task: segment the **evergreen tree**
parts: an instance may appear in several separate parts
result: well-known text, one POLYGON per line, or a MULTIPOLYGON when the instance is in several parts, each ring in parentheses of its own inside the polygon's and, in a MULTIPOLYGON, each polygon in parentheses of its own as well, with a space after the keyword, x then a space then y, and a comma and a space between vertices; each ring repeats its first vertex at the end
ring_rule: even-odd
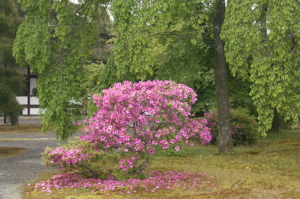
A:
POLYGON ((12 55, 12 50, 13 42, 15 38, 17 29, 20 23, 20 20, 15 2, 11 0, 0 0, 0 111, 11 118, 11 125, 18 125, 18 117, 23 109, 19 104, 16 99, 16 94, 21 94, 24 88, 25 84, 23 75, 19 73, 14 69, 16 66, 15 60, 12 55))
POLYGON ((25 84, 24 81, 24 76, 13 69, 0 67, 0 111, 4 113, 5 115, 9 116, 11 121, 11 125, 18 125, 18 116, 20 115, 23 108, 19 104, 16 99, 16 95, 20 94, 23 90, 25 84))

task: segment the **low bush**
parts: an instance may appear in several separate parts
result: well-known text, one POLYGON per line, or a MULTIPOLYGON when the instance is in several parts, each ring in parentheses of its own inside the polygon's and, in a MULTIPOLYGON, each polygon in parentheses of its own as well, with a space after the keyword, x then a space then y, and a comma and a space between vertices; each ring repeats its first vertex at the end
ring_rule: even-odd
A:
MULTIPOLYGON (((258 126, 257 121, 256 123, 255 117, 250 115, 248 110, 241 108, 239 109, 233 110, 232 109, 230 114, 231 118, 232 134, 233 142, 234 146, 241 145, 252 145, 256 143, 259 137, 259 134, 257 130, 258 126)), ((208 127, 211 128, 212 136, 211 144, 216 144, 218 139, 218 111, 214 111, 209 113, 205 113, 205 117, 207 120, 208 127)))

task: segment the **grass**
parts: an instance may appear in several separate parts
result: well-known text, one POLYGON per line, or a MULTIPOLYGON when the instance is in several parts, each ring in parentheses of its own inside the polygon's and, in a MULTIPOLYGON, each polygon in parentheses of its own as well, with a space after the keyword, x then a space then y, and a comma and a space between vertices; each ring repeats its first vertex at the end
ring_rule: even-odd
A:
POLYGON ((0 147, 0 159, 9 157, 19 155, 22 151, 26 150, 24 148, 20 148, 6 147, 0 147))
MULTIPOLYGON (((217 150, 215 146, 205 146, 197 145, 193 147, 187 146, 184 147, 184 155, 181 157, 170 157, 161 151, 154 156, 150 166, 151 170, 158 170, 163 171, 170 170, 205 173, 215 178, 211 179, 216 186, 202 186, 195 189, 185 190, 179 188, 175 190, 160 190, 153 193, 147 192, 134 193, 121 195, 117 192, 98 192, 90 193, 90 189, 79 188, 75 189, 55 189, 52 194, 34 191, 32 187, 26 187, 23 196, 25 199, 44 198, 58 199, 65 198, 83 199, 104 198, 152 198, 170 198, 174 199, 181 198, 261 198, 300 198, 300 129, 296 130, 287 130, 271 134, 267 137, 260 140, 256 146, 244 146, 236 147, 233 155, 217 155, 217 150)), ((49 172, 35 182, 45 180, 55 174, 49 172)))
POLYGON ((42 126, 43 125, 24 125, 14 126, 4 125, 0 125, 0 132, 7 133, 15 133, 32 132, 41 132, 42 126))

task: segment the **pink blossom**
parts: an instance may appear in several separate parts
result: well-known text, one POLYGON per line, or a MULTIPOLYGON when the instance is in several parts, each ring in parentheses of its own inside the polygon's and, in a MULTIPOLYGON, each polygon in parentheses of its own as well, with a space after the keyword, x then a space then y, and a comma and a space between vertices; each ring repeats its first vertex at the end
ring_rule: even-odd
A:
POLYGON ((150 155, 154 154, 155 151, 154 148, 150 148, 149 150, 149 154, 152 154, 150 155))
POLYGON ((181 187, 184 189, 190 189, 201 186, 201 184, 209 184, 212 186, 216 186, 211 180, 213 178, 202 173, 193 173, 173 171, 160 172, 158 171, 151 171, 146 179, 141 180, 133 178, 126 180, 122 180, 118 181, 111 179, 104 180, 92 178, 85 178, 78 174, 73 173, 67 174, 58 174, 44 181, 39 182, 33 185, 27 185, 33 187, 35 191, 47 192, 51 194, 53 189, 80 188, 80 187, 87 188, 92 188, 91 192, 106 192, 107 196, 110 195, 109 191, 115 191, 119 193, 119 194, 123 194, 126 189, 131 191, 126 191, 127 194, 134 193, 139 191, 146 192, 154 192, 158 190, 171 189, 177 189, 181 187))

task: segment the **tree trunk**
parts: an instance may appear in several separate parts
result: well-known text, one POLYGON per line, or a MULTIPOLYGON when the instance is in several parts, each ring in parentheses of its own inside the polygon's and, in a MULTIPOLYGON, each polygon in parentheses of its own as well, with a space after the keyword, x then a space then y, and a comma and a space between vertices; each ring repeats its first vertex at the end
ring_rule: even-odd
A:
POLYGON ((281 121, 279 113, 275 110, 274 111, 274 115, 272 123, 272 126, 270 130, 269 131, 269 132, 274 133, 279 132, 280 126, 281 121))
POLYGON ((216 5, 215 14, 213 22, 214 32, 214 74, 216 93, 217 100, 218 118, 218 132, 219 130, 218 139, 218 152, 221 154, 227 154, 233 152, 233 146, 231 130, 230 111, 228 90, 227 81, 227 73, 225 57, 224 50, 224 44, 220 36, 222 24, 223 24, 225 15, 225 0, 216 0, 216 5))
POLYGON ((12 115, 14 116, 10 116, 11 124, 11 126, 18 126, 19 124, 18 115, 12 115))

